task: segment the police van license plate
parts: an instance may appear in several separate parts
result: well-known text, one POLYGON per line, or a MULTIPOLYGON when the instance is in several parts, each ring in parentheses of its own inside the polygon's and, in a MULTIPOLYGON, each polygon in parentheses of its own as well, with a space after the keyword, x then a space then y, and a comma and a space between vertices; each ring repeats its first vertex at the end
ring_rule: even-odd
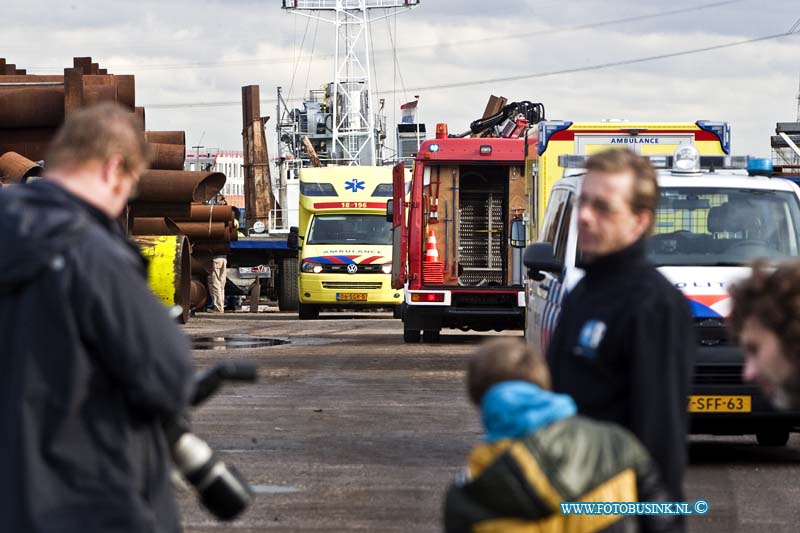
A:
POLYGON ((337 301, 367 301, 367 293, 337 293, 336 296, 337 301))
POLYGON ((752 411, 751 402, 751 396, 747 395, 734 395, 730 396, 724 395, 689 395, 688 411, 696 413, 719 412, 737 412, 748 413, 752 411))

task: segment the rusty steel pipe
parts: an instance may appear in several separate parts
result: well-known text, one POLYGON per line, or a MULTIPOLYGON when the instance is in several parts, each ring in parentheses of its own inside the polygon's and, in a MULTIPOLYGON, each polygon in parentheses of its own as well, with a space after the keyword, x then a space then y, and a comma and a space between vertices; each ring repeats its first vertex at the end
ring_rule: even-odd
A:
POLYGON ((146 140, 151 143, 170 144, 183 146, 185 151, 185 131, 146 131, 145 134, 146 140))
POLYGON ((114 75, 113 78, 114 78, 117 90, 117 102, 121 105, 133 111, 136 109, 135 100, 135 75, 114 75))
POLYGON ((207 255, 211 256, 219 254, 226 254, 230 252, 230 245, 226 242, 201 242, 193 244, 192 249, 193 255, 201 256, 202 255, 207 255))
POLYGON ((149 144, 153 154, 153 160, 150 166, 151 169, 160 170, 183 170, 185 158, 185 150, 183 146, 172 144, 153 143, 151 141, 149 144))
POLYGON ((143 107, 136 107, 134 110, 134 114, 136 115, 139 120, 140 124, 139 124, 143 131, 145 130, 145 126, 146 122, 145 117, 145 108, 143 107))
POLYGON ((194 245, 199 241, 225 241, 229 240, 229 235, 227 230, 227 226, 223 223, 217 222, 182 222, 174 221, 180 230, 182 234, 186 235, 194 245))
POLYGON ((167 217, 175 219, 180 218, 186 219, 191 217, 191 206, 188 202, 184 203, 145 203, 136 201, 130 204, 131 208, 132 217, 167 217))
POLYGON ((12 83, 4 82, 0 82, 0 88, 18 88, 41 87, 63 87, 64 83, 62 82, 52 81, 50 82, 10 82, 12 83))
POLYGON ((116 102, 117 98, 116 86, 90 86, 84 88, 82 96, 82 104, 84 108, 105 101, 116 102))
POLYGON ((34 162, 14 152, 7 152, 0 157, 0 178, 5 178, 9 181, 15 183, 24 183, 30 176, 40 176, 43 170, 43 168, 34 162))
POLYGON ((73 57, 73 68, 80 69, 83 74, 91 74, 91 69, 92 61, 91 57, 73 57))
POLYGON ((194 277, 191 281, 190 296, 190 304, 193 309, 201 309, 206 305, 208 298, 208 293, 205 284, 200 280, 194 277))
POLYGON ((230 223, 232 216, 232 206, 226 205, 210 205, 190 204, 190 213, 186 216, 171 217, 177 222, 215 222, 230 223))
POLYGON ((182 233, 175 223, 168 219, 161 217, 137 217, 133 219, 131 231, 132 235, 178 235, 182 233))
POLYGON ((8 130, 0 128, 0 153, 11 151, 15 152, 33 161, 40 161, 45 159, 48 147, 56 132, 56 128, 23 128, 8 130))
POLYGON ((64 75, 30 75, 32 74, 18 75, 13 75, 3 76, 0 80, 3 84, 31 83, 35 84, 42 83, 53 83, 64 84, 64 75))
POLYGON ((220 192, 225 183, 225 175, 218 172, 198 172, 171 170, 148 170, 141 176, 138 201, 145 202, 167 202, 171 203, 184 202, 195 202, 202 203, 208 201, 220 192))
POLYGON ((81 108, 83 101, 82 91, 83 89, 83 83, 82 81, 83 73, 82 69, 76 68, 64 68, 64 104, 65 116, 81 108))
POLYGON ((192 253, 191 264, 191 271, 193 275, 199 275, 206 276, 210 273, 211 267, 210 265, 207 265, 202 262, 192 253))
POLYGON ((83 107, 106 101, 118 101, 118 96, 117 85, 114 76, 104 75, 83 75, 81 78, 81 102, 83 107))
POLYGON ((11 91, 0 91, 0 127, 5 129, 20 128, 56 127, 64 121, 64 87, 26 87, 11 91))

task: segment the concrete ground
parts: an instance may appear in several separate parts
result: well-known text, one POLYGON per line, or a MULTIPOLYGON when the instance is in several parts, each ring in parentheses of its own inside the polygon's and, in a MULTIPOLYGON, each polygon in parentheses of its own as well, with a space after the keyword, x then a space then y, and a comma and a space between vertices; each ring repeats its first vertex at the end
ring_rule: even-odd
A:
MULTIPOLYGON (((198 369, 222 360, 248 360, 258 364, 260 382, 229 386, 194 414, 194 429, 227 461, 235 465, 259 492, 253 505, 242 518, 229 524, 218 523, 197 504, 191 493, 181 493, 180 500, 186 532, 329 531, 421 532, 440 531, 443 492, 464 461, 469 448, 482 438, 478 417, 467 401, 463 380, 466 356, 486 334, 444 333, 440 344, 403 344, 401 322, 384 313, 325 314, 317 321, 298 321, 296 314, 267 312, 259 314, 198 315, 184 330, 197 341, 193 356, 198 369), (251 347, 255 337, 290 341, 278 346, 251 347)), ((690 532, 748 532, 765 525, 771 533, 797 531, 800 523, 800 437, 794 435, 787 448, 759 448, 752 437, 692 437, 691 463, 687 478, 687 498, 708 500, 710 513, 689 520, 690 532)))

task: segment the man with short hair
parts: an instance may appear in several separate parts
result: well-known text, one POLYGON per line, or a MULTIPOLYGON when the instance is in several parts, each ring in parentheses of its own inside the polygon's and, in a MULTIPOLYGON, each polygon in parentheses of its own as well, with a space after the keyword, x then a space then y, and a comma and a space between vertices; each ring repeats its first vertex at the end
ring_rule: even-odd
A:
POLYGON ((572 396, 581 414, 600 420, 615 422, 632 431, 647 449, 659 468, 674 501, 683 501, 682 483, 686 462, 686 439, 688 428, 687 400, 690 370, 696 344, 690 308, 684 296, 666 280, 646 258, 646 239, 653 225, 659 196, 655 172, 648 160, 630 151, 613 149, 597 153, 588 159, 584 178, 577 202, 578 246, 585 275, 566 298, 547 353, 555 391, 572 396))
POLYGON ((0 338, 3 344, 0 371, 0 531, 35 533, 55 531, 108 532, 179 531, 180 523, 170 478, 171 466, 161 422, 184 414, 193 383, 187 341, 147 286, 145 261, 134 245, 125 238, 116 219, 121 215, 151 157, 136 116, 115 104, 104 104, 71 113, 50 145, 44 179, 0 191, 0 338))
POLYGON ((466 473, 448 490, 445 507, 445 530, 450 533, 484 531, 675 531, 679 524, 675 516, 593 516, 564 514, 560 503, 565 502, 661 502, 668 500, 668 494, 660 481, 658 471, 645 450, 628 431, 614 424, 596 421, 576 415, 576 408, 570 396, 550 392, 548 370, 545 362, 518 339, 508 338, 491 341, 479 348, 470 359, 467 377, 470 400, 480 408, 487 442, 472 449, 466 473))
POLYGON ((730 318, 730 326, 743 349, 744 357, 743 379, 756 384, 778 409, 800 410, 800 262, 793 261, 780 265, 773 272, 763 260, 753 264, 752 276, 734 285, 729 289, 733 302, 730 318))

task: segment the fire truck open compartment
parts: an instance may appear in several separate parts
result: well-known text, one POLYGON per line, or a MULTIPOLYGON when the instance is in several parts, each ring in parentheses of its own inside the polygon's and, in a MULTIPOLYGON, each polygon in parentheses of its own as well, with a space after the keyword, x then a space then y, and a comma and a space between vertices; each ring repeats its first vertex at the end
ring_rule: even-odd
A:
MULTIPOLYGON (((525 208, 525 186, 521 166, 496 165, 432 165, 426 171, 424 190, 425 202, 424 220, 426 237, 432 229, 435 235, 437 252, 444 269, 444 284, 449 286, 474 287, 509 286, 514 284, 512 264, 513 251, 509 244, 509 233, 512 220, 523 213, 525 208)), ((422 255, 425 255, 427 237, 423 243, 422 255)))
POLYGON ((496 167, 461 167, 460 172, 458 215, 457 235, 458 251, 456 256, 458 273, 458 285, 465 286, 503 285, 507 277, 506 231, 504 214, 508 209, 507 168, 496 167))

